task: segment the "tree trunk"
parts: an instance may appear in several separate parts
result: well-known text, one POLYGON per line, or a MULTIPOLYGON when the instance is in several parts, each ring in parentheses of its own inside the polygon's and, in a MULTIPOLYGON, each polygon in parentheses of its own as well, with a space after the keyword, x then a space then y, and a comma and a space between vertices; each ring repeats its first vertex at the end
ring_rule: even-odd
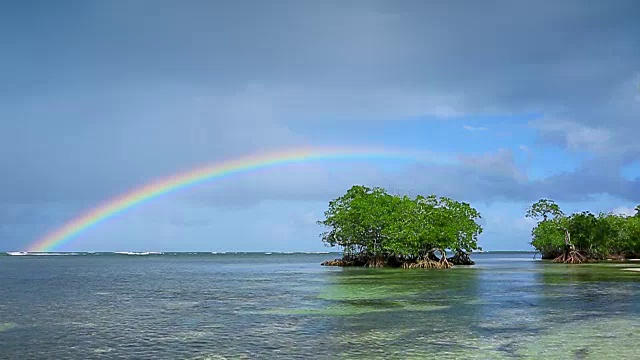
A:
POLYGON ((559 262, 573 264, 578 264, 586 261, 586 257, 579 252, 571 242, 570 237, 570 233, 568 229, 564 229, 565 231, 565 241, 564 239, 565 245, 564 250, 562 254, 553 260, 555 262, 559 262))

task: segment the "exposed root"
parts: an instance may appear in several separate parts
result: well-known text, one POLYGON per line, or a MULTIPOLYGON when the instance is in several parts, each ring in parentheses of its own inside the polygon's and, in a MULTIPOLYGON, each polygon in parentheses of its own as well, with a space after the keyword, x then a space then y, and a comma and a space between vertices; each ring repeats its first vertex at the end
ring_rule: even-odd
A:
POLYGON ((348 266, 346 261, 345 261, 342 259, 337 259, 333 260, 328 260, 321 263, 322 266, 348 266))
POLYGON ((443 258, 437 261, 432 260, 428 258, 426 259, 419 260, 415 262, 406 262, 402 264, 402 267, 408 269, 414 269, 418 268, 425 269, 447 269, 453 267, 452 263, 447 260, 444 256, 443 258))
POLYGON ((565 247, 563 252, 552 261, 570 264, 579 264, 587 261, 587 257, 581 254, 575 247, 571 242, 570 237, 570 233, 568 229, 564 229, 565 231, 565 247))
POLYGON ((439 268, 443 269, 447 269, 453 267, 453 264, 443 255, 439 262, 439 268))
POLYGON ((365 265, 359 258, 346 257, 342 259, 328 260, 320 264, 323 266, 337 266, 344 267, 359 266, 363 266, 365 265))
POLYGON ((380 256, 377 256, 370 259, 365 266, 368 267, 380 268, 386 266, 386 262, 384 258, 380 256))
POLYGON ((354 256, 350 255, 346 256, 341 259, 328 260, 320 264, 323 266, 330 266, 351 267, 355 266, 376 268, 389 267, 395 268, 400 267, 407 269, 447 269, 452 267, 455 263, 446 258, 446 253, 442 250, 434 250, 425 254, 419 259, 395 255, 361 256, 354 256), (435 255, 434 251, 439 251, 442 255, 439 257, 435 255))
POLYGON ((552 261, 557 262, 572 264, 579 264, 587 261, 587 258, 578 251, 572 248, 567 251, 563 252, 560 256, 557 257, 552 261))
POLYGON ((425 269, 435 269, 440 268, 440 263, 429 259, 424 259, 426 260, 421 260, 414 262, 407 262, 403 263, 402 267, 408 269, 414 269, 418 268, 425 269))
POLYGON ((446 255, 446 251, 442 249, 440 249, 441 256, 439 262, 439 268, 446 269, 450 268, 454 265, 447 259, 446 255))

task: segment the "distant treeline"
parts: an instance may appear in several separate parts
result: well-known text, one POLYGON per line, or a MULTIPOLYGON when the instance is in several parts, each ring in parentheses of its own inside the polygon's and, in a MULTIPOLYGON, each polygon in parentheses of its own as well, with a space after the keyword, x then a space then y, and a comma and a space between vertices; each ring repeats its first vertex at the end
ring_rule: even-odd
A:
POLYGON ((477 239, 483 228, 476 222, 480 218, 480 214, 468 204, 444 197, 432 195, 427 197, 421 196, 412 197, 388 194, 385 189, 377 187, 353 186, 342 196, 331 201, 325 214, 325 219, 318 222, 329 230, 321 234, 323 242, 328 246, 338 246, 342 248, 344 257, 324 264, 342 266, 447 268, 454 264, 473 264, 467 255, 478 248, 477 239), (446 251, 454 252, 454 256, 447 259, 446 251))
POLYGON ((600 213, 596 215, 587 211, 565 215, 560 208, 553 200, 541 199, 528 208, 526 216, 538 220, 537 226, 532 230, 532 239, 531 243, 535 249, 539 251, 544 259, 554 259, 560 262, 577 263, 592 260, 617 259, 621 260, 640 256, 640 205, 635 208, 636 212, 634 216, 627 216, 610 213, 600 213))

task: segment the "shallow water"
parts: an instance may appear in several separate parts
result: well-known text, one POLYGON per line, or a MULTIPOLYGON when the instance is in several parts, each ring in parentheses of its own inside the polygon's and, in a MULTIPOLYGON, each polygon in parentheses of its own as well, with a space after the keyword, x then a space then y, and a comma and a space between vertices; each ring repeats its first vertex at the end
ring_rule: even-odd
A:
POLYGON ((483 254, 474 254, 477 266, 438 270, 341 269, 321 267, 318 263, 337 256, 333 254, 179 254, 139 256, 92 254, 83 256, 0 256, 0 358, 274 358, 420 358, 437 356, 441 359, 470 358, 492 359, 511 358, 547 358, 570 359, 639 358, 637 345, 640 341, 640 273, 626 270, 640 264, 596 264, 569 266, 532 260, 532 254, 483 254))

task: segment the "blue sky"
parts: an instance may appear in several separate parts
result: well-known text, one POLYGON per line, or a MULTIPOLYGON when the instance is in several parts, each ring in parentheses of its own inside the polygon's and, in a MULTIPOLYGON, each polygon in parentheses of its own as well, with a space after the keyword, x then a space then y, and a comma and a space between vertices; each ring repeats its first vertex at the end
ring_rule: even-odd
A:
POLYGON ((317 224, 328 202, 354 184, 383 186, 397 193, 447 195, 473 204, 483 215, 482 247, 491 250, 527 250, 532 224, 523 217, 527 205, 542 197, 553 197, 566 212, 586 210, 628 213, 640 202, 640 64, 640 27, 638 2, 620 0, 607 3, 533 1, 445 2, 403 1, 325 1, 321 2, 193 1, 110 1, 4 1, 0 7, 0 84, 0 191, 0 250, 23 250, 36 239, 105 200, 150 181, 206 164, 260 152, 306 146, 379 146, 429 152, 455 163, 443 164, 384 161, 324 162, 283 166, 214 181, 145 204, 86 231, 63 246, 60 250, 251 251, 323 251, 317 224))

